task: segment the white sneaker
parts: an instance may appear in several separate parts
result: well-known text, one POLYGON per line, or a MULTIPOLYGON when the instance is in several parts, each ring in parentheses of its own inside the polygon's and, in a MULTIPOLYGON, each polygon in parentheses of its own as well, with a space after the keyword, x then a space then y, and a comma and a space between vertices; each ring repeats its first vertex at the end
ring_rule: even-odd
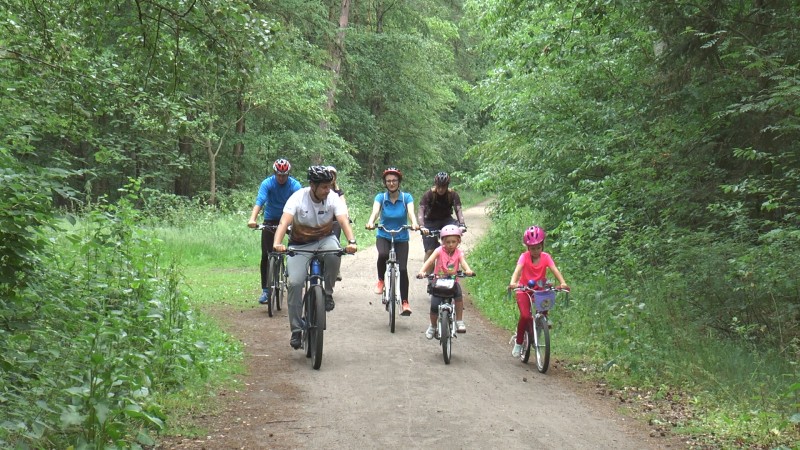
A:
POLYGON ((464 321, 456 321, 456 329, 457 333, 466 333, 466 327, 464 321))
POLYGON ((512 357, 520 357, 522 350, 522 345, 520 344, 516 344, 516 342, 512 351, 512 357))
POLYGON ((427 329, 425 334, 426 338, 430 340, 431 339, 434 337, 435 331, 436 331, 434 326, 430 325, 429 325, 428 329, 427 329))

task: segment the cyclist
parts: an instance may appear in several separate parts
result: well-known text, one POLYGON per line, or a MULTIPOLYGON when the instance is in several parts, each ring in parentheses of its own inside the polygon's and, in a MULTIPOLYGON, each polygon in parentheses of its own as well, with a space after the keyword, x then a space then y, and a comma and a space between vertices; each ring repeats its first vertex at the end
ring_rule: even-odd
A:
MULTIPOLYGON (((462 232, 460 228, 454 225, 446 225, 441 229, 440 236, 442 244, 433 251, 431 255, 424 263, 416 278, 424 278, 430 269, 433 268, 433 273, 438 276, 455 275, 462 267, 465 274, 470 276, 474 274, 467 262, 464 254, 459 248, 462 232)), ((463 298, 461 288, 456 277, 456 292, 453 298, 456 306, 456 332, 461 333, 466 333, 466 327, 463 321, 463 298)), ((438 308, 443 299, 431 294, 430 324, 425 334, 427 339, 432 339, 436 329, 436 323, 438 316, 438 308)))
MULTIPOLYGON (((257 228, 257 217, 263 208, 263 224, 276 226, 279 222, 283 208, 288 198, 296 191, 302 187, 298 181, 289 175, 291 165, 288 160, 281 158, 275 161, 272 167, 274 173, 261 182, 258 192, 257 197, 248 222, 248 227, 257 228)), ((269 271, 269 254, 273 246, 273 241, 275 232, 274 228, 263 228, 261 238, 261 253, 260 272, 262 292, 259 303, 264 304, 268 302, 269 296, 269 291, 267 275, 269 271)))
MULTIPOLYGON (((339 240, 332 234, 333 223, 338 222, 349 242, 344 251, 351 254, 357 252, 357 245, 353 231, 348 222, 346 207, 337 194, 331 190, 333 175, 323 166, 310 166, 307 175, 310 186, 295 192, 287 201, 278 227, 275 232, 274 250, 281 252, 287 250, 282 241, 290 224, 293 228, 288 245, 300 249, 311 249, 332 250, 340 248, 339 240)), ((311 254, 298 254, 287 259, 287 300, 291 334, 290 344, 295 350, 300 347, 303 324, 301 320, 302 306, 302 291, 305 284, 308 266, 311 254)), ((334 309, 333 290, 340 264, 340 256, 329 254, 322 257, 324 267, 325 303, 326 312, 334 309)))
MULTIPOLYGON (((372 213, 365 227, 370 230, 375 228, 374 222, 380 212, 380 221, 386 228, 392 230, 397 229, 411 221, 411 228, 418 231, 419 227, 414 214, 414 206, 412 194, 401 192, 402 172, 394 167, 389 167, 383 172, 382 177, 386 191, 377 194, 374 200, 372 213)), ((395 246, 400 274, 400 290, 402 306, 402 315, 408 316, 412 313, 408 301, 409 283, 407 265, 410 235, 407 229, 395 235, 395 246)), ((391 242, 391 234, 379 229, 377 233, 376 246, 379 255, 377 261, 378 281, 375 288, 375 293, 381 294, 384 287, 384 279, 391 242)))
MULTIPOLYGON (((346 203, 344 195, 344 191, 339 187, 338 182, 338 176, 337 169, 333 166, 327 166, 326 169, 333 174, 333 179, 331 187, 332 191, 339 195, 341 202, 345 204, 346 208, 346 203)), ((333 233, 341 242, 341 228, 337 222, 335 222, 333 228, 333 233)), ((340 272, 337 276, 337 281, 342 281, 340 272)), ((348 218, 348 222, 353 223, 348 218)))
POLYGON ((434 186, 423 194, 420 202, 419 221, 422 225, 423 243, 425 251, 425 261, 429 258, 431 254, 439 245, 438 239, 428 234, 430 230, 440 229, 446 225, 454 224, 460 226, 462 233, 467 231, 463 215, 460 197, 455 190, 449 189, 450 177, 447 172, 439 172, 434 178, 434 186), (457 220, 451 216, 455 212, 457 220))
MULTIPOLYGON (((528 251, 521 253, 509 284, 509 289, 514 289, 533 281, 536 287, 542 287, 546 281, 546 273, 548 268, 560 283, 560 288, 569 289, 562 275, 549 254, 543 251, 546 234, 544 230, 537 226, 531 226, 524 232, 522 240, 528 251)), ((520 315, 517 326, 516 342, 511 355, 518 358, 522 350, 522 342, 525 328, 532 320, 531 304, 529 295, 523 291, 516 291, 517 304, 520 311, 520 315)))

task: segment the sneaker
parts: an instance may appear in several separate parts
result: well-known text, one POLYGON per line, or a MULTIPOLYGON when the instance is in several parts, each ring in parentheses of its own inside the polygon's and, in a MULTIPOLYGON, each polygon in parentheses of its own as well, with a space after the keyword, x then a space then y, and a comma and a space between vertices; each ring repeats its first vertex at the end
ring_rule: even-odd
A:
POLYGON ((520 344, 516 344, 516 342, 512 351, 512 357, 520 357, 522 350, 522 345, 520 344))
POLYGON ((341 273, 337 273, 336 281, 342 281, 342 278, 341 273))
POLYGON ((429 325, 429 326, 425 333, 426 338, 430 340, 431 339, 433 339, 435 332, 436 331, 434 326, 433 325, 429 325))
POLYGON ((293 349, 299 349, 301 346, 301 339, 302 333, 299 331, 295 332, 292 332, 291 338, 290 340, 290 344, 293 349))
POLYGON ((384 281, 379 279, 375 287, 374 292, 376 294, 382 294, 384 287, 384 281))
POLYGON ((465 324, 462 319, 461 321, 456 321, 456 329, 457 333, 466 333, 466 328, 465 324))
POLYGON ((330 294, 326 294, 325 309, 329 312, 333 310, 335 306, 335 303, 332 295, 330 294))
POLYGON ((408 300, 403 300, 402 303, 402 310, 401 315, 406 316, 410 316, 412 312, 410 308, 408 300))
POLYGON ((268 289, 264 289, 261 296, 258 301, 261 304, 266 304, 268 303, 270 294, 268 289))

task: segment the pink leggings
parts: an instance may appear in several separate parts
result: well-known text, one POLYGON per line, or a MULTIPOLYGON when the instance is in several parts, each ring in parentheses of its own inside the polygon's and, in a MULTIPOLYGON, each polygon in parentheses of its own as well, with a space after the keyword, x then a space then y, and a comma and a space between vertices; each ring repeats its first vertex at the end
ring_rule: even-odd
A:
MULTIPOLYGON (((516 342, 518 344, 522 344, 525 331, 532 321, 531 300, 529 294, 523 291, 516 291, 516 298, 520 314, 519 320, 517 325, 516 342)), ((546 311, 542 313, 546 316, 546 311)))

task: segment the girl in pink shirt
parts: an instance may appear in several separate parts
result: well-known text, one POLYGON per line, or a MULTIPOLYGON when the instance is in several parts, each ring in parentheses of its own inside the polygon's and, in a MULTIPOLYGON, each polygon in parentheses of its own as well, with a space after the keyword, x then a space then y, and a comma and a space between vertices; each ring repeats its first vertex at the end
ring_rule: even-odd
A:
MULTIPOLYGON (((461 229, 454 225, 447 225, 441 229, 440 235, 441 245, 435 249, 425 262, 419 272, 416 278, 424 278, 432 266, 434 275, 441 276, 455 275, 459 270, 463 270, 466 275, 470 276, 474 275, 466 260, 464 253, 458 247, 461 242, 461 229)), ((463 319, 463 297, 460 286, 456 277, 456 293, 453 298, 456 308, 456 332, 465 334, 466 328, 463 319)), ((430 324, 426 332, 426 339, 432 339, 436 329, 436 323, 438 316, 438 307, 443 298, 431 295, 430 324)))
MULTIPOLYGON (((551 256, 543 251, 546 234, 544 230, 537 226, 530 226, 523 235, 523 242, 528 250, 520 255, 509 285, 509 289, 514 289, 533 281, 538 287, 546 282, 546 273, 548 268, 559 282, 562 289, 569 289, 562 275, 556 266, 551 256)), ((511 356, 519 357, 522 350, 522 342, 525 328, 532 320, 531 304, 529 295, 523 291, 516 291, 517 304, 520 311, 520 315, 517 326, 516 342, 511 356)))

